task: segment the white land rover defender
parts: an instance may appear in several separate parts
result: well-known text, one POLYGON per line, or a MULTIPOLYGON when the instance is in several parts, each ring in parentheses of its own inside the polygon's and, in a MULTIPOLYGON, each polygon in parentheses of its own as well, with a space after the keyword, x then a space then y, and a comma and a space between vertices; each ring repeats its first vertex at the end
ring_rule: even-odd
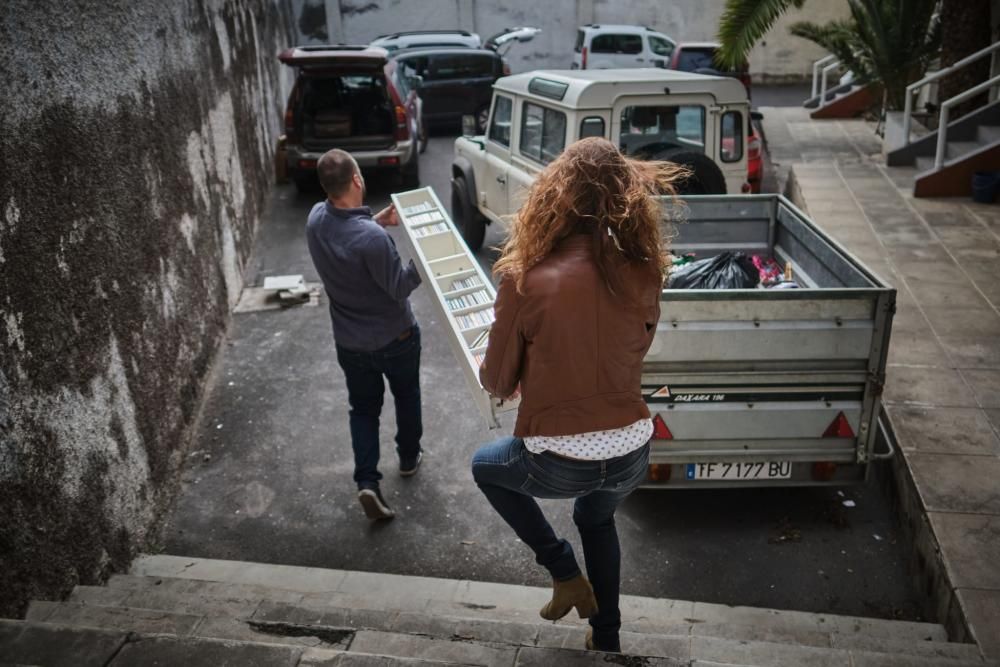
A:
POLYGON ((748 191, 745 139, 750 118, 746 89, 737 79, 650 68, 646 69, 535 71, 502 78, 496 82, 485 136, 467 136, 456 139, 452 176, 452 216, 472 251, 482 248, 486 225, 517 211, 534 176, 572 142, 590 136, 602 136, 614 142, 625 154, 648 159, 667 160, 687 166, 693 174, 681 187, 681 194, 736 194, 748 191))

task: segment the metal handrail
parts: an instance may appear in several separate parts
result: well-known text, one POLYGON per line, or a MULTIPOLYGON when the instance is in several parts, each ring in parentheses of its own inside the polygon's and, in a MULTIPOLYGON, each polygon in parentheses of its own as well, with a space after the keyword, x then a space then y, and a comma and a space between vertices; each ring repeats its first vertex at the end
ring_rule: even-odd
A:
POLYGON ((985 56, 1000 50, 1000 41, 999 41, 943 69, 928 75, 916 82, 906 87, 903 123, 903 132, 904 144, 909 144, 912 119, 913 93, 920 88, 950 74, 967 65, 980 59, 985 56))
POLYGON ((811 97, 815 97, 818 93, 819 73, 819 68, 829 62, 830 60, 835 58, 835 56, 831 54, 824 57, 814 62, 812 68, 813 73, 812 80, 812 88, 811 97))
POLYGON ((834 60, 834 61, 822 69, 821 89, 819 102, 817 108, 819 109, 825 106, 827 102, 826 100, 828 76, 829 72, 840 67, 841 64, 839 60, 834 60))
POLYGON ((1000 85, 1000 75, 996 76, 945 101, 941 106, 938 129, 937 145, 934 168, 939 170, 943 164, 946 145, 947 126, 950 108, 967 100, 990 88, 1000 85))

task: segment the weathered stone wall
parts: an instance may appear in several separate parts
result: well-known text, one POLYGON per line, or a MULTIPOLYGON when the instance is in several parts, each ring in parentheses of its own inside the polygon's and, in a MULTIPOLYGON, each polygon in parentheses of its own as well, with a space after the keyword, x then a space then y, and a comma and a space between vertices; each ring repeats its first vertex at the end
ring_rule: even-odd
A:
POLYGON ((110 570, 124 567, 147 533, 169 491, 188 428, 195 417, 201 387, 242 286, 242 273, 273 172, 272 158, 287 81, 275 54, 295 38, 288 0, 71 0, 63 3, 7 0, 0 18, 0 304, 0 615, 19 614, 28 598, 57 596, 77 583, 95 583, 110 570))
MULTIPOLYGON (((293 0, 300 40, 304 43, 344 42, 352 44, 367 43, 377 35, 402 30, 461 28, 479 33, 484 39, 506 27, 524 25, 542 28, 543 33, 530 43, 514 45, 507 54, 514 73, 545 68, 569 68, 572 61, 577 26, 590 23, 611 23, 645 25, 663 32, 678 41, 714 41, 725 0, 575 0, 507 0, 503 2, 472 0, 293 0)), ((822 23, 850 15, 846 0, 810 0, 802 10, 790 10, 752 51, 750 57, 751 72, 755 79, 770 81, 796 81, 811 77, 811 64, 826 53, 818 46, 788 33, 788 26, 797 21, 806 20, 822 23)))

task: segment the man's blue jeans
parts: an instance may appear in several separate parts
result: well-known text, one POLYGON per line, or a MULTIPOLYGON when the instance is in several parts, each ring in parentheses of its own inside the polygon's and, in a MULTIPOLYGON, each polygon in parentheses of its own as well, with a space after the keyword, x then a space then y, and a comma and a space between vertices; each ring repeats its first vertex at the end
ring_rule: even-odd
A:
POLYGON ((406 340, 397 340, 373 352, 358 352, 336 346, 338 361, 345 374, 350 406, 350 428, 355 465, 354 479, 359 488, 376 488, 383 475, 377 470, 380 456, 379 423, 384 394, 383 375, 387 379, 394 398, 397 424, 397 452, 401 460, 413 461, 419 453, 422 430, 421 403, 419 380, 420 344, 420 328, 415 325, 406 340))
POLYGON ((573 518, 580 532, 588 577, 593 587, 599 610, 590 620, 596 645, 606 650, 618 650, 621 621, 619 607, 620 567, 620 547, 614 517, 618 505, 646 478, 649 456, 649 444, 624 456, 602 461, 583 461, 564 458, 551 453, 533 454, 527 450, 521 438, 505 437, 481 447, 473 456, 472 471, 474 479, 492 506, 514 530, 518 537, 534 551, 538 563, 546 568, 555 580, 568 580, 581 573, 571 546, 566 540, 557 537, 534 498, 562 499, 575 498, 573 518))

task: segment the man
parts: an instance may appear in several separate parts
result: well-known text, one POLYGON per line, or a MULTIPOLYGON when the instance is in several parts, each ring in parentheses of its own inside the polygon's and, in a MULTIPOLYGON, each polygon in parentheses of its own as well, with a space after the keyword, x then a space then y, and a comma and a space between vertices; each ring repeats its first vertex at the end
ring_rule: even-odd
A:
POLYGON ((313 207, 306 228, 309 251, 329 299, 337 359, 345 375, 350 406, 350 428, 355 465, 354 478, 359 490, 358 497, 368 519, 391 519, 394 514, 379 490, 379 423, 386 376, 394 398, 397 418, 396 442, 401 476, 415 475, 422 458, 420 443, 422 428, 419 380, 420 332, 407 297, 422 282, 412 261, 404 268, 393 241, 384 228, 400 224, 397 213, 392 205, 373 216, 370 208, 364 206, 365 182, 355 161, 349 153, 335 148, 322 156, 317 165, 318 176, 327 198, 313 207))

